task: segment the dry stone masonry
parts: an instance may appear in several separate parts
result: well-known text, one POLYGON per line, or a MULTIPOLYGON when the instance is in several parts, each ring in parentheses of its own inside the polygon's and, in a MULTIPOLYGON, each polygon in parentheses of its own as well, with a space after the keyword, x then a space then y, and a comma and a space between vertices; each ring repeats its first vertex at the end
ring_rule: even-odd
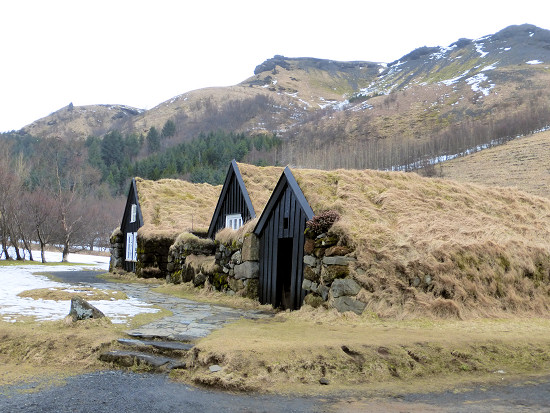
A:
POLYGON ((236 294, 254 299, 258 299, 259 255, 259 244, 257 238, 252 234, 245 234, 241 239, 222 242, 199 238, 191 234, 182 234, 170 248, 167 269, 168 273, 167 280, 174 283, 191 282, 197 287, 208 285, 220 291, 224 291, 230 294, 236 294))
POLYGON ((350 276, 350 265, 357 261, 352 255, 352 249, 346 246, 339 245, 341 240, 335 234, 323 233, 319 235, 308 233, 305 244, 304 254, 304 279, 302 287, 306 292, 305 303, 314 307, 324 306, 328 308, 336 308, 339 312, 352 311, 360 315, 367 305, 356 298, 361 290, 361 286, 350 276))

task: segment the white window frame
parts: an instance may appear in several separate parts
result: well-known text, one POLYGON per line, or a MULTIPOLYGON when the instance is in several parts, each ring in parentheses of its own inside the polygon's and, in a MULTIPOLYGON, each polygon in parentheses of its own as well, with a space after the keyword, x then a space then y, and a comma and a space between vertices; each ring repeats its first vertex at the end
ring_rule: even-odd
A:
POLYGON ((137 205, 132 203, 131 208, 130 223, 132 223, 136 222, 137 214, 137 205))
POLYGON ((137 261, 137 232, 132 233, 128 231, 126 238, 126 261, 135 262, 137 261))
POLYGON ((226 215, 225 226, 227 228, 231 228, 235 230, 239 229, 243 224, 243 222, 241 214, 228 214, 230 215, 226 215))

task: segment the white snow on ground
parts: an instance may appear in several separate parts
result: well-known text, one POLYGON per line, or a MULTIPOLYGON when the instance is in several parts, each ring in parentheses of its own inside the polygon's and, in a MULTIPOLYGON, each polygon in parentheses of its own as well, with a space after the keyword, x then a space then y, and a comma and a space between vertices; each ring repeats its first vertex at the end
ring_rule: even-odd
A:
POLYGON ((450 86, 457 83, 457 82, 465 76, 470 72, 470 69, 469 69, 465 71, 465 72, 458 76, 454 78, 441 81, 440 83, 441 83, 447 86, 450 86))
MULTIPOLYGON (((69 254, 69 262, 82 263, 87 265, 61 266, 31 265, 0 266, 0 317, 3 321, 14 322, 20 317, 32 317, 38 321, 50 321, 63 319, 70 312, 70 300, 60 301, 26 298, 16 296, 21 292, 34 289, 60 287, 71 288, 70 284, 51 281, 46 276, 32 275, 37 272, 74 271, 99 269, 108 270, 109 257, 75 254, 69 254)), ((126 300, 110 300, 88 301, 103 312, 114 323, 125 323, 127 319, 141 313, 154 313, 160 311, 146 303, 131 297, 126 300)), ((61 261, 61 254, 48 252, 45 258, 51 262, 61 261)), ((41 256, 38 251, 35 257, 41 256)))
POLYGON ((486 82, 488 81, 488 77, 484 74, 482 73, 478 73, 478 74, 466 79, 466 82, 470 85, 472 90, 475 92, 482 92, 484 96, 488 96, 490 92, 490 90, 494 88, 495 86, 496 85, 490 83, 488 87, 483 87, 482 88, 481 83, 486 82))
POLYGON ((526 64, 535 65, 542 64, 543 62, 539 60, 530 60, 532 61, 527 61, 526 64))
POLYGON ((476 51, 481 55, 479 56, 483 58, 490 52, 486 52, 482 50, 482 49, 484 45, 483 43, 475 43, 476 51))
POLYGON ((492 64, 484 67, 480 70, 483 72, 484 71, 492 70, 496 69, 496 64, 499 62, 496 62, 492 64))
POLYGON ((452 50, 458 46, 456 45, 454 45, 450 47, 441 47, 440 45, 440 51, 435 53, 432 53, 429 58, 431 59, 429 60, 437 60, 442 58, 445 57, 445 56, 447 52, 452 50))

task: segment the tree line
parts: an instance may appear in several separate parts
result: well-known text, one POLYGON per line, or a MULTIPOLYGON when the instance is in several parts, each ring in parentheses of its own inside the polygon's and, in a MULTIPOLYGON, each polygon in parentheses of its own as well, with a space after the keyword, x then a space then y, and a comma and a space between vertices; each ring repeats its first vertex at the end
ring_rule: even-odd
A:
POLYGON ((7 259, 24 259, 26 253, 33 260, 32 248, 38 245, 42 262, 46 262, 45 251, 52 246, 62 248, 62 261, 67 261, 68 254, 85 248, 108 247, 110 234, 120 219, 117 212, 122 210, 124 201, 121 197, 115 198, 100 184, 98 171, 88 166, 83 144, 68 145, 56 139, 35 140, 24 136, 20 141, 13 136, 3 135, 0 144, 0 253, 7 259), (20 145, 22 141, 31 144, 22 151, 20 145))
POLYGON ((169 121, 159 130, 151 127, 147 135, 123 134, 116 130, 110 131, 102 137, 89 137, 84 141, 67 142, 60 139, 39 139, 22 132, 0 133, 0 234, 1 254, 6 258, 24 259, 25 253, 33 260, 32 247, 38 245, 41 251, 41 259, 45 261, 44 251, 50 246, 61 247, 65 262, 69 253, 81 248, 108 247, 111 231, 119 225, 130 180, 134 175, 153 180, 164 178, 183 178, 196 182, 223 183, 228 165, 233 158, 241 161, 252 154, 257 164, 265 164, 261 154, 268 155, 281 144, 279 139, 270 135, 249 136, 242 134, 219 132, 204 133, 192 140, 162 151, 162 142, 175 134, 175 124, 169 121))
MULTIPOLYGON (((479 150, 504 143, 515 138, 533 133, 550 125, 550 106, 545 102, 534 97, 525 107, 494 115, 489 114, 482 119, 467 118, 446 127, 435 129, 420 136, 408 137, 394 137, 380 138, 370 126, 371 120, 367 114, 357 128, 362 131, 362 135, 352 140, 348 138, 349 123, 346 118, 349 114, 345 112, 333 113, 334 118, 340 117, 340 120, 322 128, 301 128, 299 135, 287 138, 280 149, 280 157, 284 162, 305 167, 328 169, 342 168, 414 171, 449 157, 466 155, 479 150)), ((308 121, 312 125, 316 125, 315 121, 308 121)), ((312 118, 320 115, 315 113, 312 118)))

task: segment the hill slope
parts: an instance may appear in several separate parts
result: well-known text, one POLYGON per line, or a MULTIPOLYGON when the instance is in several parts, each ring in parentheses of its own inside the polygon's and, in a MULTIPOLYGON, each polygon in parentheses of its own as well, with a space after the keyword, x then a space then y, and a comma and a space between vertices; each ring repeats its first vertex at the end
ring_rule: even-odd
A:
POLYGON ((533 194, 550 198, 550 130, 516 140, 463 157, 444 162, 438 165, 436 169, 443 177, 462 182, 472 182, 491 186, 516 187, 533 194))

